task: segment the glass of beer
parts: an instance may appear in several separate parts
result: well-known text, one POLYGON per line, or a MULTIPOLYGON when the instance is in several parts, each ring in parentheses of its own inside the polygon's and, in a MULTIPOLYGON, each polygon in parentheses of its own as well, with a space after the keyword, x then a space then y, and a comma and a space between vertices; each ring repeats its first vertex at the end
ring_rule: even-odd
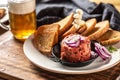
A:
POLYGON ((35 10, 36 6, 36 2, 35 1, 37 0, 8 0, 8 5, 9 15, 10 27, 11 31, 16 39, 20 41, 24 42, 24 40, 28 38, 31 34, 35 32, 36 28, 36 15, 35 10))

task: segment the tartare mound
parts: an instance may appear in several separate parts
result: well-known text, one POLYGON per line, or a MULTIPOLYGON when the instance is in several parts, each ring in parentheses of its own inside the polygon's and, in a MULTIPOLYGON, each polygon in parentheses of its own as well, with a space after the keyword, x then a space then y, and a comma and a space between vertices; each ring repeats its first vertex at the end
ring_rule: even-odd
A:
POLYGON ((86 37, 82 36, 79 34, 71 34, 67 36, 62 40, 61 45, 61 55, 60 53, 61 57, 61 58, 59 59, 64 60, 71 62, 82 62, 86 61, 90 59, 91 53, 90 40, 86 37))

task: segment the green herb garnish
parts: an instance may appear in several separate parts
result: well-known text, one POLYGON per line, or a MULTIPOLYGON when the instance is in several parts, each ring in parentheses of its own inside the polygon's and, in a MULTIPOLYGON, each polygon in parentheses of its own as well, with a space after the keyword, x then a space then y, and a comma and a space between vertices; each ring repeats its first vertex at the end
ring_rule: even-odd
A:
POLYGON ((110 53, 114 53, 112 52, 117 51, 117 48, 113 47, 114 46, 110 46, 107 48, 110 53))

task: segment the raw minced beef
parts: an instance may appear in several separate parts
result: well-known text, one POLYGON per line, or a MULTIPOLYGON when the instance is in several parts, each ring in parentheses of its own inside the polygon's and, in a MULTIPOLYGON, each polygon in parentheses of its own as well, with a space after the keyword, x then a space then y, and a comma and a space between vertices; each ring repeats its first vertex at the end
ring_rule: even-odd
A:
POLYGON ((78 34, 71 34, 67 36, 62 40, 61 45, 61 59, 64 60, 71 62, 82 62, 86 61, 90 59, 91 53, 90 54, 91 50, 90 45, 90 40, 86 37, 84 37, 78 34))

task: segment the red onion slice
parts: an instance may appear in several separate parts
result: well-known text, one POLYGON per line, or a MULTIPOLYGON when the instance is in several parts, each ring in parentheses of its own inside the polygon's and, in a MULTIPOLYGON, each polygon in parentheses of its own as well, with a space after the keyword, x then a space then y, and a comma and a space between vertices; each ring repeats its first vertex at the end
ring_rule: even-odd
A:
POLYGON ((78 41, 74 43, 65 43, 71 47, 78 47, 80 43, 80 41, 78 41))
POLYGON ((74 36, 69 36, 65 41, 66 44, 72 47, 78 47, 80 43, 80 35, 72 35, 74 36))
POLYGON ((107 55, 111 56, 109 51, 104 47, 102 47, 102 49, 107 55))
POLYGON ((105 54, 104 53, 104 52, 97 47, 95 47, 95 49, 99 56, 104 60, 109 59, 107 58, 111 57, 105 54))
POLYGON ((105 47, 97 43, 95 43, 95 49, 96 51, 103 60, 105 60, 111 57, 111 56, 105 47))

